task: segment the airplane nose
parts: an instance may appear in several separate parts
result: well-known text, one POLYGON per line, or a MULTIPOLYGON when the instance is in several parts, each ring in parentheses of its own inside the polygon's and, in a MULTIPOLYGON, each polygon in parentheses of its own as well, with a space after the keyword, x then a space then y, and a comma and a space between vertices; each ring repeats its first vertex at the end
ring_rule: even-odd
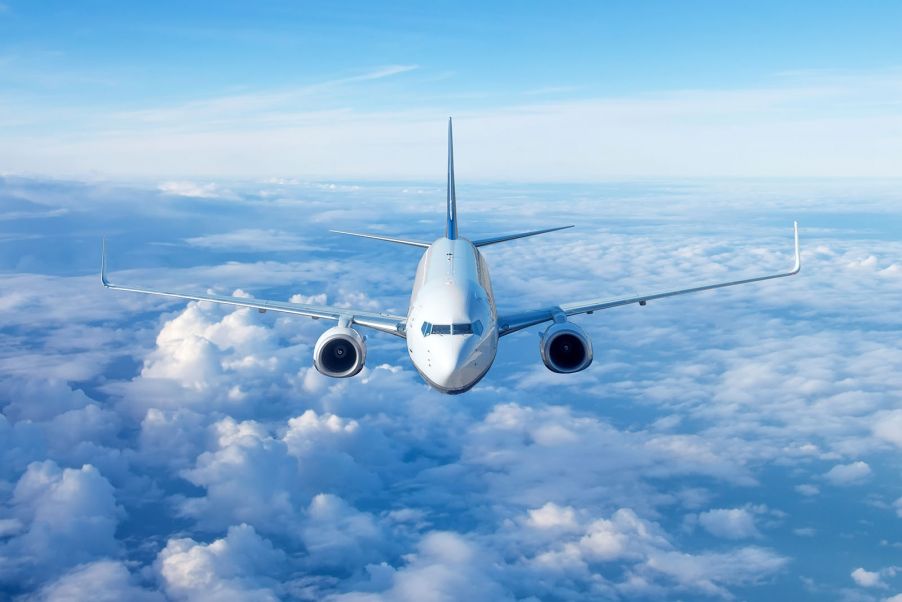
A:
POLYGON ((428 376, 435 384, 443 388, 454 389, 462 386, 462 378, 461 369, 466 360, 466 349, 461 345, 448 344, 439 349, 434 349, 431 354, 428 376))

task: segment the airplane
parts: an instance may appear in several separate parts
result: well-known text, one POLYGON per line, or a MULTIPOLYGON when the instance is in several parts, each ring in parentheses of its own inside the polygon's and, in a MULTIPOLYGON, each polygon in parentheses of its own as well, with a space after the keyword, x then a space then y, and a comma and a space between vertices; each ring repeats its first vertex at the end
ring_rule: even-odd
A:
POLYGON ((396 315, 328 306, 319 306, 209 294, 188 294, 112 284, 107 276, 106 244, 102 244, 101 277, 102 285, 110 289, 215 303, 297 315, 338 322, 320 336, 314 348, 313 361, 315 368, 324 375, 336 378, 354 377, 364 368, 366 357, 366 338, 358 332, 358 327, 373 329, 405 339, 412 364, 427 384, 441 393, 458 394, 470 390, 487 374, 495 359, 500 338, 535 325, 551 323, 540 337, 540 357, 547 368, 556 373, 574 373, 587 369, 593 361, 592 341, 582 328, 568 319, 574 316, 631 304, 645 305, 650 301, 673 296, 791 276, 800 272, 801 264, 797 221, 793 225, 795 262, 791 271, 670 291, 612 299, 592 299, 509 313, 498 314, 486 259, 480 251, 482 247, 570 228, 565 226, 471 240, 460 235, 455 190, 452 123, 449 117, 445 233, 432 242, 405 239, 374 234, 332 230, 337 233, 425 249, 417 268, 407 315, 396 315))

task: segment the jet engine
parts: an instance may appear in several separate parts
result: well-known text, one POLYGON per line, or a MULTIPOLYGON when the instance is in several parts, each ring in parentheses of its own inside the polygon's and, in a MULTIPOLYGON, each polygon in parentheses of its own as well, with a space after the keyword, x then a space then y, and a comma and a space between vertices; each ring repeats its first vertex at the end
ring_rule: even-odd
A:
POLYGON ((323 333, 316 343, 314 351, 314 365, 319 372, 327 376, 337 378, 344 378, 354 376, 361 371, 365 363, 366 351, 365 338, 352 328, 341 326, 335 326, 323 333))
POLYGON ((574 373, 585 369, 592 363, 593 355, 591 341, 583 329, 576 325, 568 322, 554 323, 541 335, 540 344, 541 357, 546 367, 552 371, 560 373, 574 373))

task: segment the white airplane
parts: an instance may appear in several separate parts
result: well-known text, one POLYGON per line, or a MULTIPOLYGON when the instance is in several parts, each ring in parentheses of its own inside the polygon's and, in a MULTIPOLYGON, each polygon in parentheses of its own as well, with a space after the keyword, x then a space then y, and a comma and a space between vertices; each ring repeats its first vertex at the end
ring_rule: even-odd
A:
POLYGON ((431 243, 369 234, 334 231, 340 233, 426 249, 417 267, 409 308, 406 316, 355 310, 330 306, 318 306, 226 296, 174 293, 112 284, 107 278, 105 243, 102 251, 101 280, 106 288, 199 301, 206 301, 336 321, 337 325, 326 330, 317 341, 314 351, 314 365, 321 374, 337 378, 351 377, 359 373, 365 364, 366 351, 365 338, 354 327, 370 328, 405 338, 412 363, 424 380, 440 392, 454 394, 468 391, 485 376, 495 359, 499 338, 534 325, 552 322, 540 338, 540 355, 546 367, 557 373, 573 373, 586 369, 594 360, 591 341, 583 329, 567 319, 572 316, 634 303, 644 306, 649 300, 789 276, 799 273, 801 265, 797 223, 794 224, 795 266, 787 272, 652 294, 615 299, 594 299, 505 314, 497 314, 487 263, 479 248, 486 246, 572 227, 567 226, 472 240, 459 236, 454 179, 452 125, 449 118, 448 129, 447 220, 445 234, 431 243))

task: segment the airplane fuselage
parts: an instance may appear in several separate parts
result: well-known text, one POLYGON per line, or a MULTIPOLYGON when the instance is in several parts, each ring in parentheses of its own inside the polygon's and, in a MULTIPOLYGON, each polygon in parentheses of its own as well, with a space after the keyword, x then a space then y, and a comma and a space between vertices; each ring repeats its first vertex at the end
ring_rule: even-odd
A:
POLYGON ((497 314, 488 269, 484 257, 468 239, 439 238, 427 250, 418 264, 406 325, 406 340, 412 363, 423 378, 432 386, 446 393, 462 393, 473 387, 488 371, 495 358, 498 343, 497 314))
POLYGON ((587 369, 593 361, 591 338, 581 327, 568 320, 572 316, 635 303, 643 306, 649 301, 679 295, 790 276, 799 272, 801 264, 797 224, 794 225, 795 265, 791 271, 639 296, 569 302, 498 316, 487 265, 479 248, 573 227, 564 226, 469 240, 461 237, 457 216, 451 122, 448 118, 448 177, 444 236, 431 243, 370 233, 335 232, 426 249, 417 269, 407 315, 351 309, 345 306, 316 305, 211 294, 192 294, 154 290, 142 287, 114 285, 107 279, 105 243, 101 253, 101 282, 107 288, 195 301, 203 301, 331 320, 338 323, 321 334, 313 349, 314 366, 321 373, 332 378, 348 378, 359 374, 366 364, 366 340, 356 327, 370 328, 405 339, 412 364, 428 384, 443 393, 456 394, 469 390, 485 376, 495 360, 499 338, 538 324, 551 323, 539 338, 539 354, 546 367, 556 373, 568 374, 587 369))

